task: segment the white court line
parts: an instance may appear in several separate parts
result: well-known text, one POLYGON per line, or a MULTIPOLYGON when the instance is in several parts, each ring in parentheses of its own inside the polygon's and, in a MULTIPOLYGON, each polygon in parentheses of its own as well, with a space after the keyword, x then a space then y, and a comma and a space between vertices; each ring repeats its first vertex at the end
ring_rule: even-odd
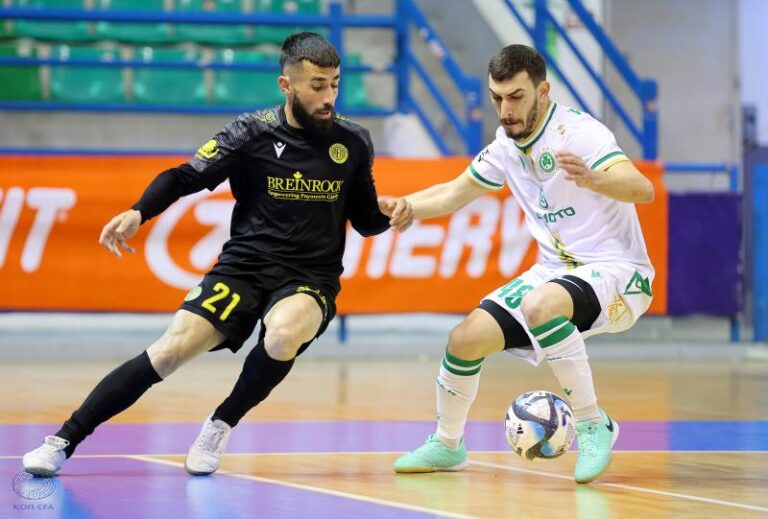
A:
MULTIPOLYGON (((768 507, 764 507, 734 502, 665 491, 614 483, 592 483, 592 485, 608 487, 631 491, 678 498, 688 500, 737 508, 755 511, 768 512, 768 507)), ((523 473, 573 481, 573 477, 541 471, 520 468, 494 463, 474 461, 470 461, 470 464, 523 473)))
MULTIPOLYGON (((371 455, 375 454, 392 455, 400 455, 404 451, 327 451, 323 452, 314 451, 310 452, 256 452, 224 453, 224 457, 241 456, 283 456, 344 455, 371 455)), ((768 451, 740 450, 691 450, 681 451, 659 450, 622 450, 620 451, 611 451, 613 455, 622 454, 726 454, 732 455, 737 454, 755 455, 764 454, 768 455, 768 451)), ((72 459, 107 458, 122 458, 136 456, 186 456, 187 452, 182 453, 125 454, 108 454, 74 455, 72 459)), ((469 454, 515 454, 510 450, 495 451, 491 450, 472 450, 469 454)), ((0 455, 0 459, 21 459, 23 455, 0 455)), ((568 453, 575 454, 576 450, 568 453)))
MULTIPOLYGON (((279 485, 333 496, 376 504, 390 507, 431 514, 439 516, 460 519, 474 519, 474 516, 453 513, 436 509, 407 504, 338 491, 273 479, 243 474, 233 473, 221 470, 216 474, 247 480, 279 485)), ((184 464, 182 463, 159 459, 154 458, 150 455, 133 455, 126 458, 147 462, 154 463, 183 468, 184 464)))
MULTIPOLYGON (((470 517, 411 505, 407 505, 329 490, 260 477, 219 471, 222 475, 276 484, 343 497, 430 513, 439 513, 449 517, 465 518, 470 517)), ((768 508, 721 500, 613 483, 593 483, 592 486, 602 486, 689 500, 762 512, 768 512, 768 508)), ((291 452, 269 453, 226 453, 225 457, 244 456, 280 456, 343 455, 400 454, 402 451, 346 451, 342 452, 291 452)), ((124 454, 77 455, 73 458, 93 459, 104 458, 125 458, 168 465, 183 468, 183 463, 153 458, 152 456, 186 456, 182 454, 154 454, 146 455, 124 454)), ((471 464, 516 472, 572 481, 572 477, 548 472, 526 469, 488 462, 470 461, 471 464)), ((766 451, 614 451, 613 454, 659 453, 670 454, 698 454, 702 453, 719 454, 766 454, 766 451)), ((509 454, 511 451, 472 451, 477 454, 509 454)), ((0 456, 0 459, 21 459, 22 456, 0 456)))

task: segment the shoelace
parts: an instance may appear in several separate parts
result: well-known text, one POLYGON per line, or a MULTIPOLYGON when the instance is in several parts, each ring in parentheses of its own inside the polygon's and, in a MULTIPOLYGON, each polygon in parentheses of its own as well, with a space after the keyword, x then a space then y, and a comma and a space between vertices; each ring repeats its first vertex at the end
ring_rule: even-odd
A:
POLYGON ((198 446, 207 451, 215 453, 218 453, 222 446, 221 444, 224 434, 224 428, 217 425, 211 422, 207 427, 205 431, 201 436, 198 442, 198 446))
POLYGON ((69 441, 57 437, 51 436, 46 436, 43 444, 40 448, 48 452, 55 453, 65 449, 69 445, 69 441))
POLYGON ((597 432, 597 424, 588 424, 583 431, 579 436, 579 450, 585 452, 593 453, 597 447, 596 430, 597 432))

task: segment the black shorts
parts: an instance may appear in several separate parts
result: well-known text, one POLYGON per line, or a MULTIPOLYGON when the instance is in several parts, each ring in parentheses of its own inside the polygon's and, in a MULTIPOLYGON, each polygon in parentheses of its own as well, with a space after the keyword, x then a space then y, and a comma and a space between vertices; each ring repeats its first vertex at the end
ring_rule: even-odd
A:
POLYGON ((323 320, 315 338, 319 337, 325 330, 336 313, 334 294, 310 282, 290 280, 281 286, 274 288, 260 286, 258 282, 244 278, 208 273, 199 285, 191 289, 186 296, 180 308, 196 314, 206 319, 225 336, 226 340, 210 351, 227 348, 234 352, 238 351, 253 332, 259 320, 263 319, 269 311, 278 301, 299 293, 304 293, 314 298, 323 312, 323 320))

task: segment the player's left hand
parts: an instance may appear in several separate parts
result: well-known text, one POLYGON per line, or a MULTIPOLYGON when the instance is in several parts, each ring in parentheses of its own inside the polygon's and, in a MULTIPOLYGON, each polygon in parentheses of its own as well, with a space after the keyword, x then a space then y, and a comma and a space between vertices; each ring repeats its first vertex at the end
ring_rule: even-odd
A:
POLYGON ((395 230, 402 232, 409 228, 413 222, 413 210, 411 204, 404 198, 382 198, 378 199, 379 208, 382 213, 390 217, 390 227, 395 230))
POLYGON ((560 151, 555 154, 557 162, 559 168, 566 172, 564 179, 575 182, 577 186, 582 187, 589 188, 594 181, 596 172, 587 167, 581 158, 571 152, 560 151))

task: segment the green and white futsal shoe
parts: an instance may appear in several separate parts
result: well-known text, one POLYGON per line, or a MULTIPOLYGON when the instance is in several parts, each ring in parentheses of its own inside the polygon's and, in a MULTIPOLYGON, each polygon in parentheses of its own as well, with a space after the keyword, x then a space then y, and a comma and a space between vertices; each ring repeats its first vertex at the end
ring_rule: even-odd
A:
POLYGON ((574 478, 577 483, 588 483, 598 478, 608 467, 611 461, 611 450, 619 434, 619 424, 610 417, 605 411, 601 409, 602 420, 598 423, 590 422, 577 422, 576 427, 578 442, 578 457, 575 467, 574 478))
POLYGON ((463 437, 457 449, 452 449, 441 442, 437 435, 433 434, 428 437, 424 445, 398 458, 394 464, 394 471, 400 473, 420 473, 442 471, 459 471, 467 467, 467 454, 463 437))

